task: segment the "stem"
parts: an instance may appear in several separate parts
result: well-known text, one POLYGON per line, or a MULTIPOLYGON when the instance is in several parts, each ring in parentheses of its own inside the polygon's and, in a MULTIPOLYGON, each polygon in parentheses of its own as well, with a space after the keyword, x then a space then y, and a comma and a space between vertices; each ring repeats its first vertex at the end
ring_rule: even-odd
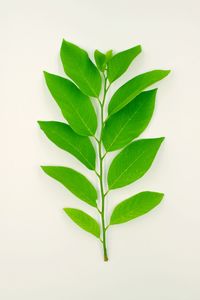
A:
POLYGON ((100 216, 101 214, 102 232, 102 240, 104 256, 104 261, 108 261, 107 249, 106 242, 106 233, 105 214, 105 197, 103 179, 104 178, 103 163, 104 156, 102 153, 102 133, 104 121, 104 105, 106 97, 107 90, 106 86, 107 82, 107 77, 105 77, 105 74, 103 74, 104 78, 104 93, 102 103, 100 101, 100 116, 101 114, 100 121, 100 136, 99 140, 97 140, 98 145, 99 165, 99 180, 100 184, 101 202, 101 209, 100 216))

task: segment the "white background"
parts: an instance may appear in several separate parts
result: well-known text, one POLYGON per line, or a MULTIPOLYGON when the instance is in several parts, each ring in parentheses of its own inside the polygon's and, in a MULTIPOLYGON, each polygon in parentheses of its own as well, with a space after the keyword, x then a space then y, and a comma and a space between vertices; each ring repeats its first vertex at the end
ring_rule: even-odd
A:
POLYGON ((0 75, 0 129, 1 133, 0 162, 1 187, 0 194, 0 299, 5 300, 93 300, 108 299, 123 300, 200 300, 199 278, 200 274, 200 199, 199 195, 200 141, 200 75, 200 6, 199 1, 169 0, 136 1, 132 0, 114 1, 102 0, 6 1, 1 0, 0 17, 1 56, 0 75), (93 210, 70 193, 55 181, 43 174, 39 167, 42 164, 66 165, 75 168, 85 174, 97 187, 97 181, 94 175, 71 156, 50 143, 37 126, 36 120, 63 120, 58 108, 45 87, 42 70, 64 75, 59 58, 59 50, 62 38, 69 40, 92 52, 96 48, 105 51, 109 49, 120 51, 141 43, 144 51, 135 61, 127 74, 120 78, 112 88, 110 95, 123 83, 135 75, 155 68, 172 69, 172 74, 157 85, 159 89, 155 113, 150 125, 142 136, 147 137, 167 136, 151 169, 142 179, 126 188, 116 190, 108 195, 107 216, 116 204, 132 194, 145 190, 161 191, 165 193, 165 198, 162 204, 149 214, 134 221, 111 228, 108 233, 109 263, 103 263, 101 247, 94 237, 82 231, 65 216, 62 208, 67 206, 80 207, 94 216, 93 210))

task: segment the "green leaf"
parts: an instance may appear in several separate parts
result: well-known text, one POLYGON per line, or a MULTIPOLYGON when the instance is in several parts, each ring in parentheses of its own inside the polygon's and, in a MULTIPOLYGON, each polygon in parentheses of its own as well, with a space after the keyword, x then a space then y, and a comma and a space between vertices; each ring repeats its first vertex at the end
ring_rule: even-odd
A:
POLYGON ((70 126, 64 123, 53 121, 39 121, 40 128, 41 128, 49 139, 60 148, 70 153, 76 157, 78 159, 88 168, 92 170, 95 170, 95 164, 96 156, 94 148, 89 138, 88 137, 84 137, 77 134, 70 128, 70 126))
POLYGON ((108 78, 110 82, 111 83, 117 79, 127 70, 131 63, 137 55, 141 53, 142 49, 140 45, 136 46, 127 50, 120 52, 113 56, 108 63, 108 78))
POLYGON ((105 126, 103 130, 103 135, 102 137, 104 146, 107 152, 113 151, 121 148, 125 146, 142 133, 149 123, 153 113, 155 102, 155 98, 157 89, 144 92, 140 94, 131 102, 122 109, 115 114, 110 116, 110 118, 106 121, 105 126))
POLYGON ((113 50, 108 50, 105 54, 106 58, 106 62, 110 61, 111 57, 112 59, 113 54, 113 50))
POLYGON ((75 45, 67 41, 63 40, 60 53, 65 73, 77 84, 83 93, 90 96, 98 97, 101 89, 101 77, 97 69, 90 59, 86 51, 75 45))
POLYGON ((137 76, 132 79, 126 83, 117 90, 112 97, 108 107, 108 111, 109 115, 114 114, 125 106, 131 101, 145 89, 168 75, 170 71, 168 70, 155 70, 153 71, 147 72, 137 76))
POLYGON ((66 79, 56 75, 45 72, 44 73, 47 85, 53 97, 59 106, 65 119, 66 119, 72 128, 75 132, 81 135, 87 136, 91 136, 95 134, 97 126, 97 119, 95 111, 93 106, 88 96, 84 95, 72 82, 66 79))
POLYGON ((104 54, 98 50, 95 50, 94 55, 95 61, 98 68, 101 72, 104 72, 106 68, 108 61, 111 59, 112 55, 112 50, 107 51, 105 54, 104 54))
POLYGON ((95 61, 97 66, 99 70, 103 72, 105 70, 106 66, 106 58, 105 54, 101 53, 99 50, 95 50, 94 55, 95 61))
POLYGON ((65 213, 81 228, 97 237, 98 238, 100 238, 100 227, 96 220, 81 210, 72 208, 64 208, 65 213))
POLYGON ((97 206, 96 202, 97 198, 97 193, 94 187, 88 179, 84 176, 78 172, 70 168, 59 166, 42 166, 43 171, 48 175, 58 181, 63 185, 70 191, 79 198, 83 201, 95 207, 97 206))
POLYGON ((137 140, 129 145, 124 149, 116 156, 112 162, 108 172, 108 183, 109 189, 114 189, 122 187, 127 185, 137 180, 143 176, 147 172, 151 165, 164 138, 145 139, 137 140))
POLYGON ((145 191, 147 192, 142 192, 131 197, 125 200, 116 206, 113 212, 112 213, 110 221, 110 225, 119 224, 127 222, 133 219, 143 215, 150 211, 160 203, 164 195, 165 194, 155 192, 145 191))

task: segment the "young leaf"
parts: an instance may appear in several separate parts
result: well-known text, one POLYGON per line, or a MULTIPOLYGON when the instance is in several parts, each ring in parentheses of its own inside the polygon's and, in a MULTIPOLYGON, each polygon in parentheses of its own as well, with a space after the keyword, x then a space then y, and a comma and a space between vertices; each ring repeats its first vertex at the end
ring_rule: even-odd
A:
POLYGON ((159 81, 168 75, 170 71, 168 70, 155 70, 153 71, 147 72, 139 75, 130 80, 122 86, 116 91, 112 97, 108 107, 108 111, 109 115, 114 114, 125 106, 131 101, 145 89, 158 81, 159 81))
POLYGON ((104 54, 98 50, 95 50, 94 55, 95 61, 98 68, 101 72, 104 72, 106 68, 108 61, 111 59, 112 55, 112 50, 107 51, 105 54, 104 54))
POLYGON ((106 121, 105 126, 103 130, 103 143, 105 148, 107 152, 116 150, 121 148, 125 146, 142 133, 149 123, 153 113, 155 102, 155 98, 157 90, 155 89, 149 91, 143 92, 140 94, 132 101, 122 109, 113 115, 106 121))
POLYGON ((99 70, 103 72, 105 70, 106 66, 106 58, 105 54, 101 53, 99 50, 95 50, 94 55, 95 61, 97 66, 99 70))
POLYGON ((95 170, 95 166, 96 154, 93 146, 89 138, 87 137, 81 136, 75 133, 70 127, 70 126, 64 123, 53 121, 39 121, 40 128, 41 128, 49 139, 60 148, 70 153, 76 157, 78 159, 88 168, 92 170, 95 170))
POLYGON ((116 54, 116 55, 113 56, 108 63, 108 78, 110 83, 111 83, 120 77, 128 68, 131 63, 137 55, 141 53, 142 49, 140 45, 134 47, 116 54))
POLYGON ((91 136, 95 134, 97 126, 97 119, 95 111, 93 106, 88 96, 84 95, 72 82, 66 79, 56 75, 45 72, 44 73, 47 85, 53 97, 59 106, 61 110, 63 115, 70 125, 75 132, 81 135, 86 136, 91 136))
POLYGON ((110 225, 119 224, 127 222, 137 217, 144 215, 158 205, 161 201, 164 195, 165 194, 155 192, 145 191, 147 192, 142 192, 131 197, 125 200, 117 205, 112 213, 110 221, 110 225))
POLYGON ((138 140, 134 142, 129 145, 118 154, 112 162, 108 172, 108 183, 109 189, 114 189, 122 187, 127 185, 135 181, 143 176, 147 171, 150 167, 164 138, 156 138, 152 139, 144 139, 138 140))
POLYGON ((42 166, 43 171, 48 175, 58 181, 63 185, 70 191, 79 198, 90 205, 96 207, 97 193, 95 189, 91 183, 87 178, 78 172, 70 168, 59 166, 42 166))
POLYGON ((81 228, 97 237, 98 238, 100 238, 100 227, 96 220, 81 210, 72 208, 64 208, 65 213, 81 228))
POLYGON ((90 59, 86 51, 75 45, 67 41, 63 40, 60 53, 65 73, 77 84, 83 93, 90 96, 98 97, 101 89, 101 77, 97 69, 90 59))

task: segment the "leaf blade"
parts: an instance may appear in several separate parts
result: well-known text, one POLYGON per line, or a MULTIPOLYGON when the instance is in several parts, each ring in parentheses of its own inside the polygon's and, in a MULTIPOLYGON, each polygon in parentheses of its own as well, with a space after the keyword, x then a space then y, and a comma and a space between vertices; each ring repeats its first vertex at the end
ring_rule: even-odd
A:
POLYGON ((65 73, 78 85, 82 92, 89 96, 98 97, 101 89, 101 77, 97 69, 90 59, 86 51, 75 45, 67 41, 63 40, 60 52, 61 59, 64 69, 65 73))
POLYGON ((143 176, 148 170, 151 166, 159 148, 164 139, 165 138, 156 138, 152 139, 144 139, 138 140, 133 142, 124 149, 115 157, 110 166, 108 173, 108 185, 110 190, 122 187, 134 182, 143 176))
POLYGON ((46 82, 49 90, 54 99, 57 103, 61 110, 64 117, 68 122, 74 131, 78 134, 86 136, 92 135, 96 132, 97 124, 97 119, 95 111, 93 106, 88 96, 84 95, 72 82, 62 77, 46 72, 44 72, 46 82))
POLYGON ((96 49, 94 53, 94 56, 96 64, 99 70, 102 72, 105 70, 106 64, 106 55, 101 52, 100 51, 96 49))
POLYGON ((118 53, 112 57, 108 63, 108 78, 110 83, 114 82, 117 79, 126 71, 132 62, 136 57, 138 55, 141 53, 142 49, 140 45, 138 45, 134 47, 118 53))
POLYGON ((97 194, 96 190, 89 180, 84 176, 78 172, 70 168, 59 166, 41 166, 42 170, 48 175, 56 180, 66 187, 68 190, 80 199, 85 202, 94 207, 98 206, 96 202, 97 198, 97 194))
POLYGON ((147 72, 139 75, 128 81, 115 92, 111 99, 108 107, 108 111, 109 115, 114 114, 125 106, 131 101, 145 89, 158 81, 159 81, 164 78, 168 75, 170 71, 168 70, 155 70, 153 71, 147 72))
POLYGON ((81 136, 77 134, 71 129, 69 125, 66 124, 61 122, 51 121, 40 121, 38 122, 40 126, 40 127, 49 139, 60 148, 68 152, 74 156, 80 161, 88 168, 92 170, 95 170, 95 166, 96 154, 93 146, 89 138, 84 136, 81 136))
POLYGON ((137 194, 123 201, 116 206, 113 211, 111 217, 110 221, 110 225, 112 225, 124 223, 134 219, 147 213, 159 204, 163 198, 164 194, 155 192, 146 191, 137 194))
POLYGON ((148 125, 151 119, 154 110, 155 100, 157 89, 143 92, 136 97, 136 98, 115 114, 110 116, 107 120, 103 129, 103 135, 102 139, 103 139, 104 146, 107 152, 117 150, 125 146, 142 133, 148 125))
POLYGON ((65 208, 63 209, 68 216, 81 228, 86 231, 92 234, 98 238, 100 238, 100 227, 97 221, 89 215, 81 210, 72 208, 65 208))

